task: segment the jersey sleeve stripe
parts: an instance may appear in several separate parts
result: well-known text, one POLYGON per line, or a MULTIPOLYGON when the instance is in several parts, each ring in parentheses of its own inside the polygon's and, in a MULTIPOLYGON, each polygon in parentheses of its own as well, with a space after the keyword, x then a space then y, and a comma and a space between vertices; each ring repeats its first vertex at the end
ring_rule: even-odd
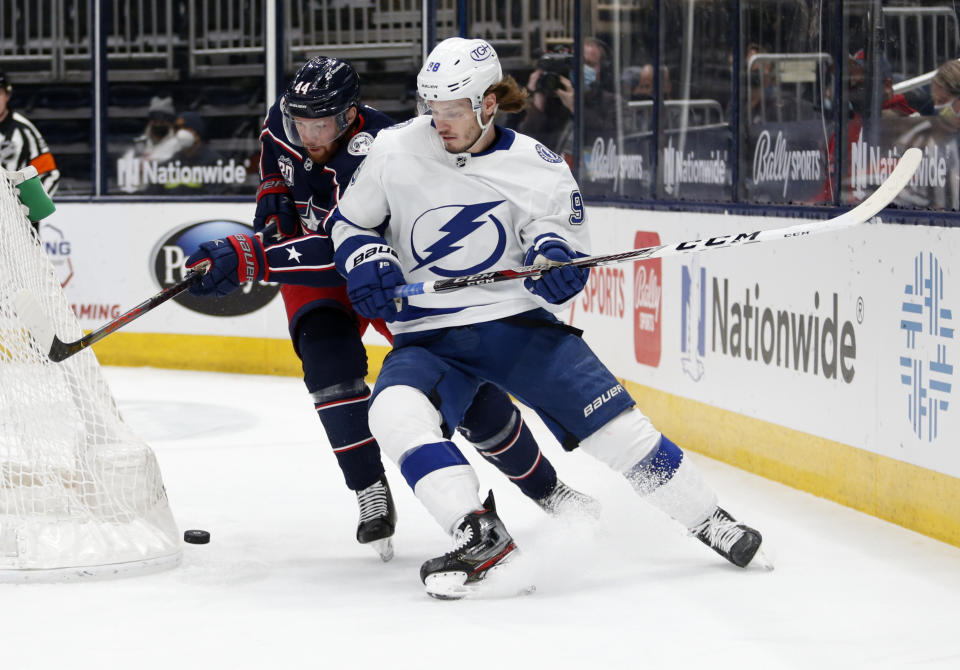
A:
POLYGON ((303 160, 302 154, 286 142, 280 139, 268 129, 264 129, 261 133, 260 137, 261 143, 265 137, 268 136, 275 142, 287 151, 297 157, 298 160, 303 160))
POLYGON ((39 155, 32 160, 31 160, 29 164, 36 168, 39 174, 44 174, 57 169, 53 155, 48 152, 39 155))

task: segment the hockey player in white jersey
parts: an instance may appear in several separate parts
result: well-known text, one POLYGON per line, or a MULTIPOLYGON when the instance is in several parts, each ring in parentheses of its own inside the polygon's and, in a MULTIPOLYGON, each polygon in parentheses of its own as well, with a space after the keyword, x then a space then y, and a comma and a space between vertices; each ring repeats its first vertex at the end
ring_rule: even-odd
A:
POLYGON ((547 261, 565 261, 589 252, 589 239, 579 189, 563 159, 533 139, 492 124, 496 111, 516 111, 525 97, 511 77, 503 77, 495 50, 485 41, 451 38, 440 43, 429 55, 418 76, 418 91, 425 115, 380 133, 345 195, 323 225, 335 242, 337 267, 347 278, 349 296, 357 311, 370 318, 384 317, 395 336, 394 348, 385 361, 370 403, 370 426, 384 453, 396 462, 418 499, 455 541, 453 551, 424 563, 420 572, 428 593, 436 598, 459 598, 482 592, 486 578, 509 563, 517 547, 495 510, 492 493, 481 503, 477 475, 455 445, 444 436, 442 425, 457 425, 481 380, 493 381, 535 410, 566 449, 580 448, 624 475, 643 498, 687 527, 691 533, 737 566, 746 567, 760 547, 761 534, 729 516, 682 450, 656 429, 574 329, 552 316, 583 288, 589 271, 571 266, 549 270, 538 281, 506 282, 405 299, 399 308, 393 297, 395 286, 547 261))

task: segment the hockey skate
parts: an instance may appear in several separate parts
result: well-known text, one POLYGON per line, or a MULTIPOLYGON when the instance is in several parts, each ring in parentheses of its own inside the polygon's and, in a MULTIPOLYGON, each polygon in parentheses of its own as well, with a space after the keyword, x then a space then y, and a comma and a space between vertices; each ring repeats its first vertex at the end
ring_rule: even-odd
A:
POLYGON ((757 530, 738 522, 722 508, 717 507, 711 515, 704 521, 689 530, 695 537, 718 553, 730 562, 739 567, 746 567, 758 552, 762 541, 762 536, 757 530))
POLYGON ((595 519, 599 519, 601 510, 599 501, 566 485, 565 483, 558 479, 553 489, 545 496, 535 500, 538 506, 550 515, 556 517, 572 517, 577 516, 595 519))
MULTIPOLYGON (((452 600, 493 594, 484 582, 518 554, 514 541, 497 515, 492 490, 484 502, 484 507, 463 517, 454 533, 455 548, 443 556, 428 560, 421 566, 420 575, 428 594, 436 599, 452 600)), ((513 590, 511 594, 529 592, 535 590, 531 585, 513 590)))
POLYGON ((384 562, 391 560, 394 555, 392 540, 396 524, 396 511, 388 483, 385 475, 381 475, 378 481, 366 488, 356 492, 360 513, 356 536, 359 543, 368 544, 373 548, 384 562))

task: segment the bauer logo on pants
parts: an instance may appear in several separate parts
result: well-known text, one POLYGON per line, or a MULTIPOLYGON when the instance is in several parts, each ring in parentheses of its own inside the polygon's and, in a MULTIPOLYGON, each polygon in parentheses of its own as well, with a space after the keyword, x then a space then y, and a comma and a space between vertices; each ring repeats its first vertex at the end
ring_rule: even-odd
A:
MULTIPOLYGON (((249 235, 253 232, 249 226, 235 221, 223 220, 210 220, 183 226, 177 229, 155 247, 152 256, 153 275, 160 287, 167 287, 181 280, 186 273, 185 264, 187 258, 198 249, 201 243, 239 233, 249 235)), ((190 310, 211 316, 238 316, 254 312, 268 304, 279 293, 279 286, 260 282, 245 283, 237 290, 225 297, 194 296, 185 291, 172 299, 176 302, 190 310)))

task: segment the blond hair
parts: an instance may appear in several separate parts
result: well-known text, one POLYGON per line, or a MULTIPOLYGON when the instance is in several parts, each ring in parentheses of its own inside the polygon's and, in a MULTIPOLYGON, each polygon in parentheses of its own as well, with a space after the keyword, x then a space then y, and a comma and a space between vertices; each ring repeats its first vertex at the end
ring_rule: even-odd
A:
POLYGON ((938 68, 937 72, 932 81, 940 86, 952 95, 956 96, 960 96, 960 61, 955 60, 951 60, 944 63, 938 68))

